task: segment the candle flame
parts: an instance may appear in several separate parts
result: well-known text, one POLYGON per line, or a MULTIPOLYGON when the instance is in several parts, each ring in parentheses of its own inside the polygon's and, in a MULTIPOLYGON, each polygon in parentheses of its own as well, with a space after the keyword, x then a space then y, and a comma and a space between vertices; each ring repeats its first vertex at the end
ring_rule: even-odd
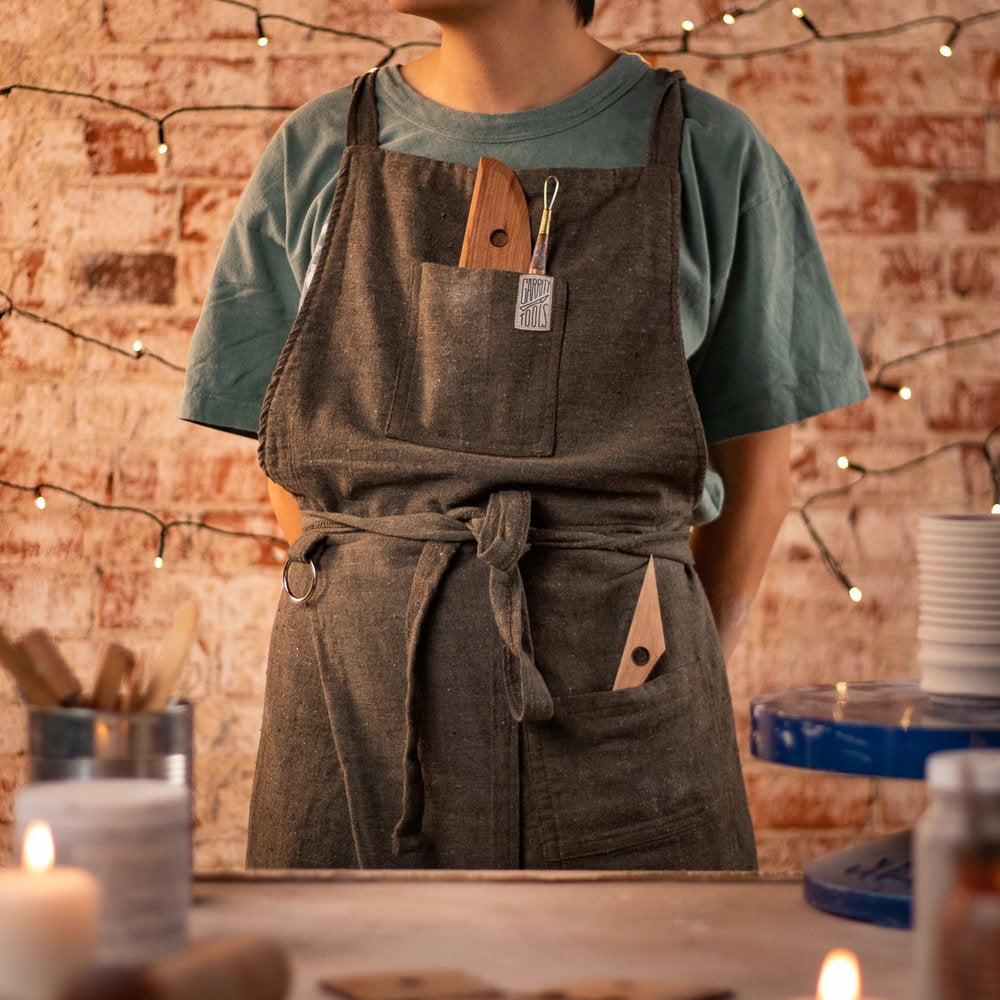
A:
POLYGON ((861 1000, 861 984, 859 963, 853 952, 845 949, 834 949, 828 953, 822 965, 817 988, 817 1000, 861 1000))
POLYGON ((29 823, 26 828, 23 842, 22 857, 24 867, 34 873, 42 873, 52 868, 55 858, 54 843, 51 828, 47 822, 38 820, 29 823))

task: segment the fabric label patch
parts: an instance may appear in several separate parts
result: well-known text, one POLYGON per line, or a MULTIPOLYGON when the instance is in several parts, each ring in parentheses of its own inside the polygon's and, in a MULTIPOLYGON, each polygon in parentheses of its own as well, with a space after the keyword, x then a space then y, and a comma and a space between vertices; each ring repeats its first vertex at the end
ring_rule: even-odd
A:
POLYGON ((519 276, 514 327, 519 330, 530 331, 549 331, 551 327, 554 280, 551 276, 527 274, 519 276))

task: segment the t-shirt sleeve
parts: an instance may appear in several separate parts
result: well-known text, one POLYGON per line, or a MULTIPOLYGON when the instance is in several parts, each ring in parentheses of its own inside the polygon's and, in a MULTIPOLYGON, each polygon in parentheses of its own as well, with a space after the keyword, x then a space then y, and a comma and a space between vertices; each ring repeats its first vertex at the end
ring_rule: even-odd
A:
POLYGON ((272 371, 298 310, 299 288, 285 249, 263 230, 249 211, 238 209, 222 246, 190 348, 186 380, 179 413, 184 420, 256 437, 260 404, 272 371))
POLYGON ((343 88, 312 101, 293 112, 271 140, 239 200, 219 254, 189 350, 186 382, 179 410, 182 419, 250 436, 257 435, 260 406, 276 362, 297 314, 313 250, 319 238, 333 192, 342 148, 342 125, 351 88, 343 88))
POLYGON ((755 132, 751 155, 745 155, 739 214, 727 232, 726 253, 713 281, 708 329, 704 340, 690 359, 693 384, 708 443, 782 426, 865 399, 869 390, 859 357, 840 307, 801 190, 776 152, 755 132))

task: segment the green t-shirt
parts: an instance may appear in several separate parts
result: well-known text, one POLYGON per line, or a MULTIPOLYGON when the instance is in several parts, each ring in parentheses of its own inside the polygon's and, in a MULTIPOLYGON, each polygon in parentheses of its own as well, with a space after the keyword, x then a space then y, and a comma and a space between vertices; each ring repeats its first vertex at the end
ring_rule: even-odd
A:
MULTIPOLYGON (((865 398, 868 392, 860 361, 835 296, 800 189, 778 154, 739 109, 687 83, 681 91, 685 114, 682 150, 681 327, 694 390, 709 443, 788 424, 865 398)), ((314 99, 292 113, 272 139, 240 199, 219 256, 192 343, 180 416, 184 419, 245 434, 256 434, 260 407, 273 368, 294 319, 334 193, 351 90, 346 87, 314 99)), ((514 169, 541 167, 629 167, 644 164, 651 116, 663 88, 659 77, 638 56, 622 55, 601 75, 568 98, 541 108, 501 115, 460 112, 427 100, 408 86, 395 66, 380 70, 376 81, 381 146, 390 150, 474 166, 482 155, 498 158, 514 169)), ((697 520, 710 520, 722 506, 722 483, 710 468, 697 520)))

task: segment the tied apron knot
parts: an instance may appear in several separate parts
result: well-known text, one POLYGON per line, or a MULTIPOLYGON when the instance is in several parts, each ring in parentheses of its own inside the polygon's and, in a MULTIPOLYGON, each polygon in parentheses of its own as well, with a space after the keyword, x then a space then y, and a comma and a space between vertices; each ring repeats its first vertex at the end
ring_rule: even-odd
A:
POLYGON ((483 516, 469 518, 469 529, 477 541, 477 556, 489 566, 489 597, 497 628, 504 645, 504 683, 511 714, 516 722, 541 721, 551 718, 554 709, 551 695, 535 663, 531 637, 527 603, 518 562, 529 548, 530 492, 510 490, 492 493, 483 516))

